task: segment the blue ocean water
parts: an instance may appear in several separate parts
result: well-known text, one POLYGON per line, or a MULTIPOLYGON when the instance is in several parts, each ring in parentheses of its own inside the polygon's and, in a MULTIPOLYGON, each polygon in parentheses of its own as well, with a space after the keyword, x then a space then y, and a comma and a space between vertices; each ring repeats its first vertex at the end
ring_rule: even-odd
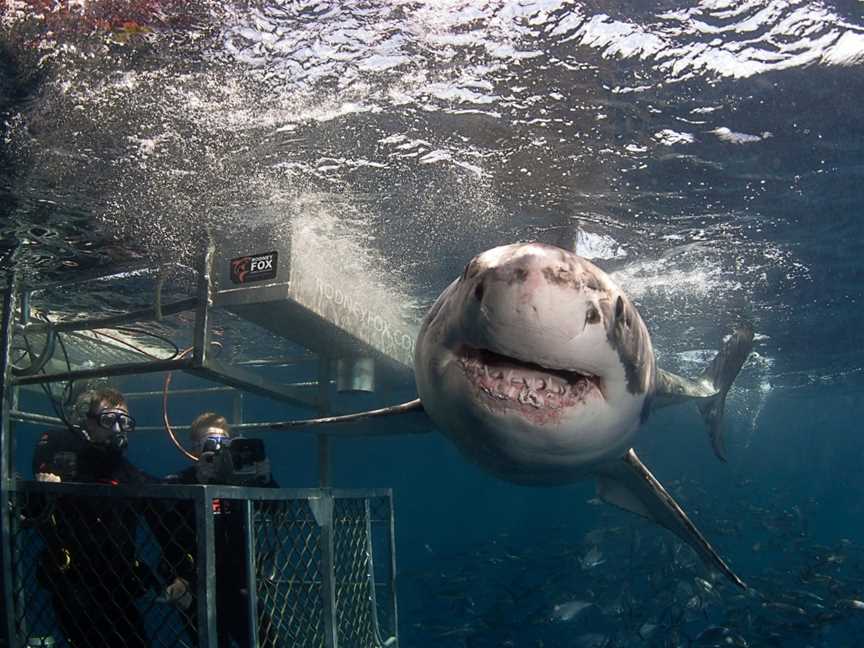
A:
MULTIPOLYGON (((357 295, 384 288, 404 298, 394 308, 417 320, 472 256, 495 245, 531 239, 560 245, 594 260, 633 298, 650 330, 661 367, 695 376, 733 324, 748 320, 757 333, 755 349, 730 396, 727 415, 728 464, 714 459, 699 414, 690 406, 656 412, 640 432, 636 450, 752 588, 744 597, 721 581, 709 582, 698 562, 667 533, 594 501, 593 483, 535 490, 498 481, 469 463, 437 432, 333 441, 333 485, 394 488, 402 646, 856 646, 864 632, 864 540, 860 428, 864 363, 862 331, 862 199, 864 21, 860 2, 753 1, 627 2, 506 1, 470 2, 6 2, 0 11, 0 253, 4 269, 16 268, 33 289, 113 273, 122 278, 49 294, 38 305, 56 319, 145 306, 154 276, 133 272, 162 262, 191 265, 208 230, 256 247, 293 235, 319 255, 314 271, 357 295)), ((264 436, 280 484, 302 487, 318 484, 314 435, 267 432, 264 436)), ((163 475, 185 465, 163 433, 133 438, 128 456, 153 474, 163 475)), ((251 339, 230 320, 221 324, 226 353, 278 356, 280 341, 269 336, 251 339)), ((367 397, 333 396, 336 411, 347 412, 411 399, 412 383, 367 397)), ((244 409, 250 420, 283 420, 311 413, 250 395, 244 409)), ((186 423, 201 410, 225 408, 219 398, 172 401, 172 419, 186 423)), ((37 426, 18 427, 17 466, 26 475, 37 426)), ((133 404, 140 425, 161 426, 161 407, 156 400, 133 404)), ((182 347, 191 336, 188 320, 159 327, 182 347)), ((161 377, 120 381, 123 390, 161 389, 161 377)), ((199 384, 175 377, 174 388, 199 384)), ((374 424, 400 430, 396 420, 374 424)), ((180 278, 170 290, 189 290, 180 278)))

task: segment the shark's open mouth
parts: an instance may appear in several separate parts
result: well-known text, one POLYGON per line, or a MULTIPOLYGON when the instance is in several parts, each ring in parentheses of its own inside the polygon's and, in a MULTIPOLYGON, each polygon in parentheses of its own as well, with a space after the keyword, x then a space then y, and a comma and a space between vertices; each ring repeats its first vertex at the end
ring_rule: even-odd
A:
POLYGON ((465 346, 460 349, 459 361, 469 382, 494 399, 533 409, 558 410, 581 403, 592 397, 603 397, 603 381, 597 376, 556 369, 551 369, 485 350, 465 346))

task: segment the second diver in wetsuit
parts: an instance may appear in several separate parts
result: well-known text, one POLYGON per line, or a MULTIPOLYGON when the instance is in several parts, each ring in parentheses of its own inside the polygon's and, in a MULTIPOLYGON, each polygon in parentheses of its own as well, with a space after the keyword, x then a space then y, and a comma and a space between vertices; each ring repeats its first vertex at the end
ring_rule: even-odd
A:
MULTIPOLYGON (((246 524, 240 502, 235 500, 213 500, 215 546, 217 631, 219 648, 232 646, 232 640, 240 646, 249 646, 248 597, 245 546, 246 524)), ((166 589, 163 599, 173 603, 184 612, 187 630, 194 645, 198 642, 195 604, 196 580, 196 542, 194 508, 189 505, 176 508, 173 514, 179 518, 166 524, 181 531, 163 551, 168 564, 173 571, 173 579, 166 589)), ((216 453, 225 450, 232 440, 230 426, 223 416, 207 411, 192 422, 190 437, 192 452, 199 460, 197 464, 164 479, 168 484, 195 484, 218 483, 219 476, 208 472, 209 460, 216 453)), ((269 616, 259 602, 258 619, 259 647, 264 648, 276 645, 269 616)), ((259 486, 275 488, 279 485, 270 477, 259 486)))

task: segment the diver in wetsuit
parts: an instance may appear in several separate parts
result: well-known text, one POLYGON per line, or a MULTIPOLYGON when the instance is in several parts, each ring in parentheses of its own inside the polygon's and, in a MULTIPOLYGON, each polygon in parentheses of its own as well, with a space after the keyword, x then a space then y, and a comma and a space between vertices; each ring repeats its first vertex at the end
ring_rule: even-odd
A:
MULTIPOLYGON (((73 648, 145 648, 148 644, 141 615, 135 601, 155 585, 152 573, 146 565, 136 559, 136 538, 139 516, 133 503, 111 497, 48 496, 42 494, 29 503, 27 517, 34 520, 45 544, 39 560, 37 578, 50 595, 58 627, 73 648)), ((136 428, 122 393, 110 388, 100 388, 83 393, 76 402, 75 410, 80 425, 44 433, 36 446, 32 465, 36 480, 46 482, 77 482, 114 485, 148 483, 154 480, 134 466, 123 456, 127 443, 127 434, 136 428)))
MULTIPOLYGON (((224 648, 232 645, 232 639, 239 646, 249 646, 248 599, 245 547, 246 523, 240 502, 232 500, 214 500, 214 518, 217 628, 218 646, 224 648)), ((198 638, 195 612, 196 574, 196 559, 195 513, 193 506, 185 503, 172 511, 176 518, 164 517, 165 525, 176 530, 172 542, 163 548, 163 565, 169 565, 174 573, 167 576, 170 582, 162 599, 175 604, 183 613, 192 644, 197 646, 198 638)), ((213 459, 217 453, 225 451, 232 441, 230 426, 223 416, 207 411, 197 417, 191 425, 192 452, 199 460, 195 465, 164 479, 165 483, 182 484, 208 484, 225 483, 217 471, 213 471, 213 459)), ((259 603, 258 610, 259 647, 266 648, 277 645, 271 624, 270 616, 259 603)), ((279 488, 268 472, 267 476, 253 485, 271 488, 279 488)))

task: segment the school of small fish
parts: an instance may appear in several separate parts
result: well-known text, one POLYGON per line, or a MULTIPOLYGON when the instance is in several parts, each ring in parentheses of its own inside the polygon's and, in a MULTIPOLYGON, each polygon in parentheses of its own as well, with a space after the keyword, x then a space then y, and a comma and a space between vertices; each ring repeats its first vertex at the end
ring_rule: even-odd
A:
MULTIPOLYGON (((421 588, 425 603, 421 610, 399 609, 410 621, 402 639, 409 645, 433 645, 437 648, 601 648, 813 648, 857 645, 864 634, 864 547, 844 537, 829 546, 816 542, 800 506, 790 506, 778 496, 776 502, 738 502, 727 518, 719 518, 708 532, 723 536, 747 535, 750 557, 735 564, 747 575, 749 589, 743 592, 706 572, 694 553, 673 536, 618 511, 598 508, 600 524, 586 531, 565 525, 530 540, 505 533, 462 555, 439 555, 430 544, 426 548, 429 571, 400 573, 400 585, 421 588)), ((700 489, 695 483, 680 480, 672 485, 677 497, 700 489)))

